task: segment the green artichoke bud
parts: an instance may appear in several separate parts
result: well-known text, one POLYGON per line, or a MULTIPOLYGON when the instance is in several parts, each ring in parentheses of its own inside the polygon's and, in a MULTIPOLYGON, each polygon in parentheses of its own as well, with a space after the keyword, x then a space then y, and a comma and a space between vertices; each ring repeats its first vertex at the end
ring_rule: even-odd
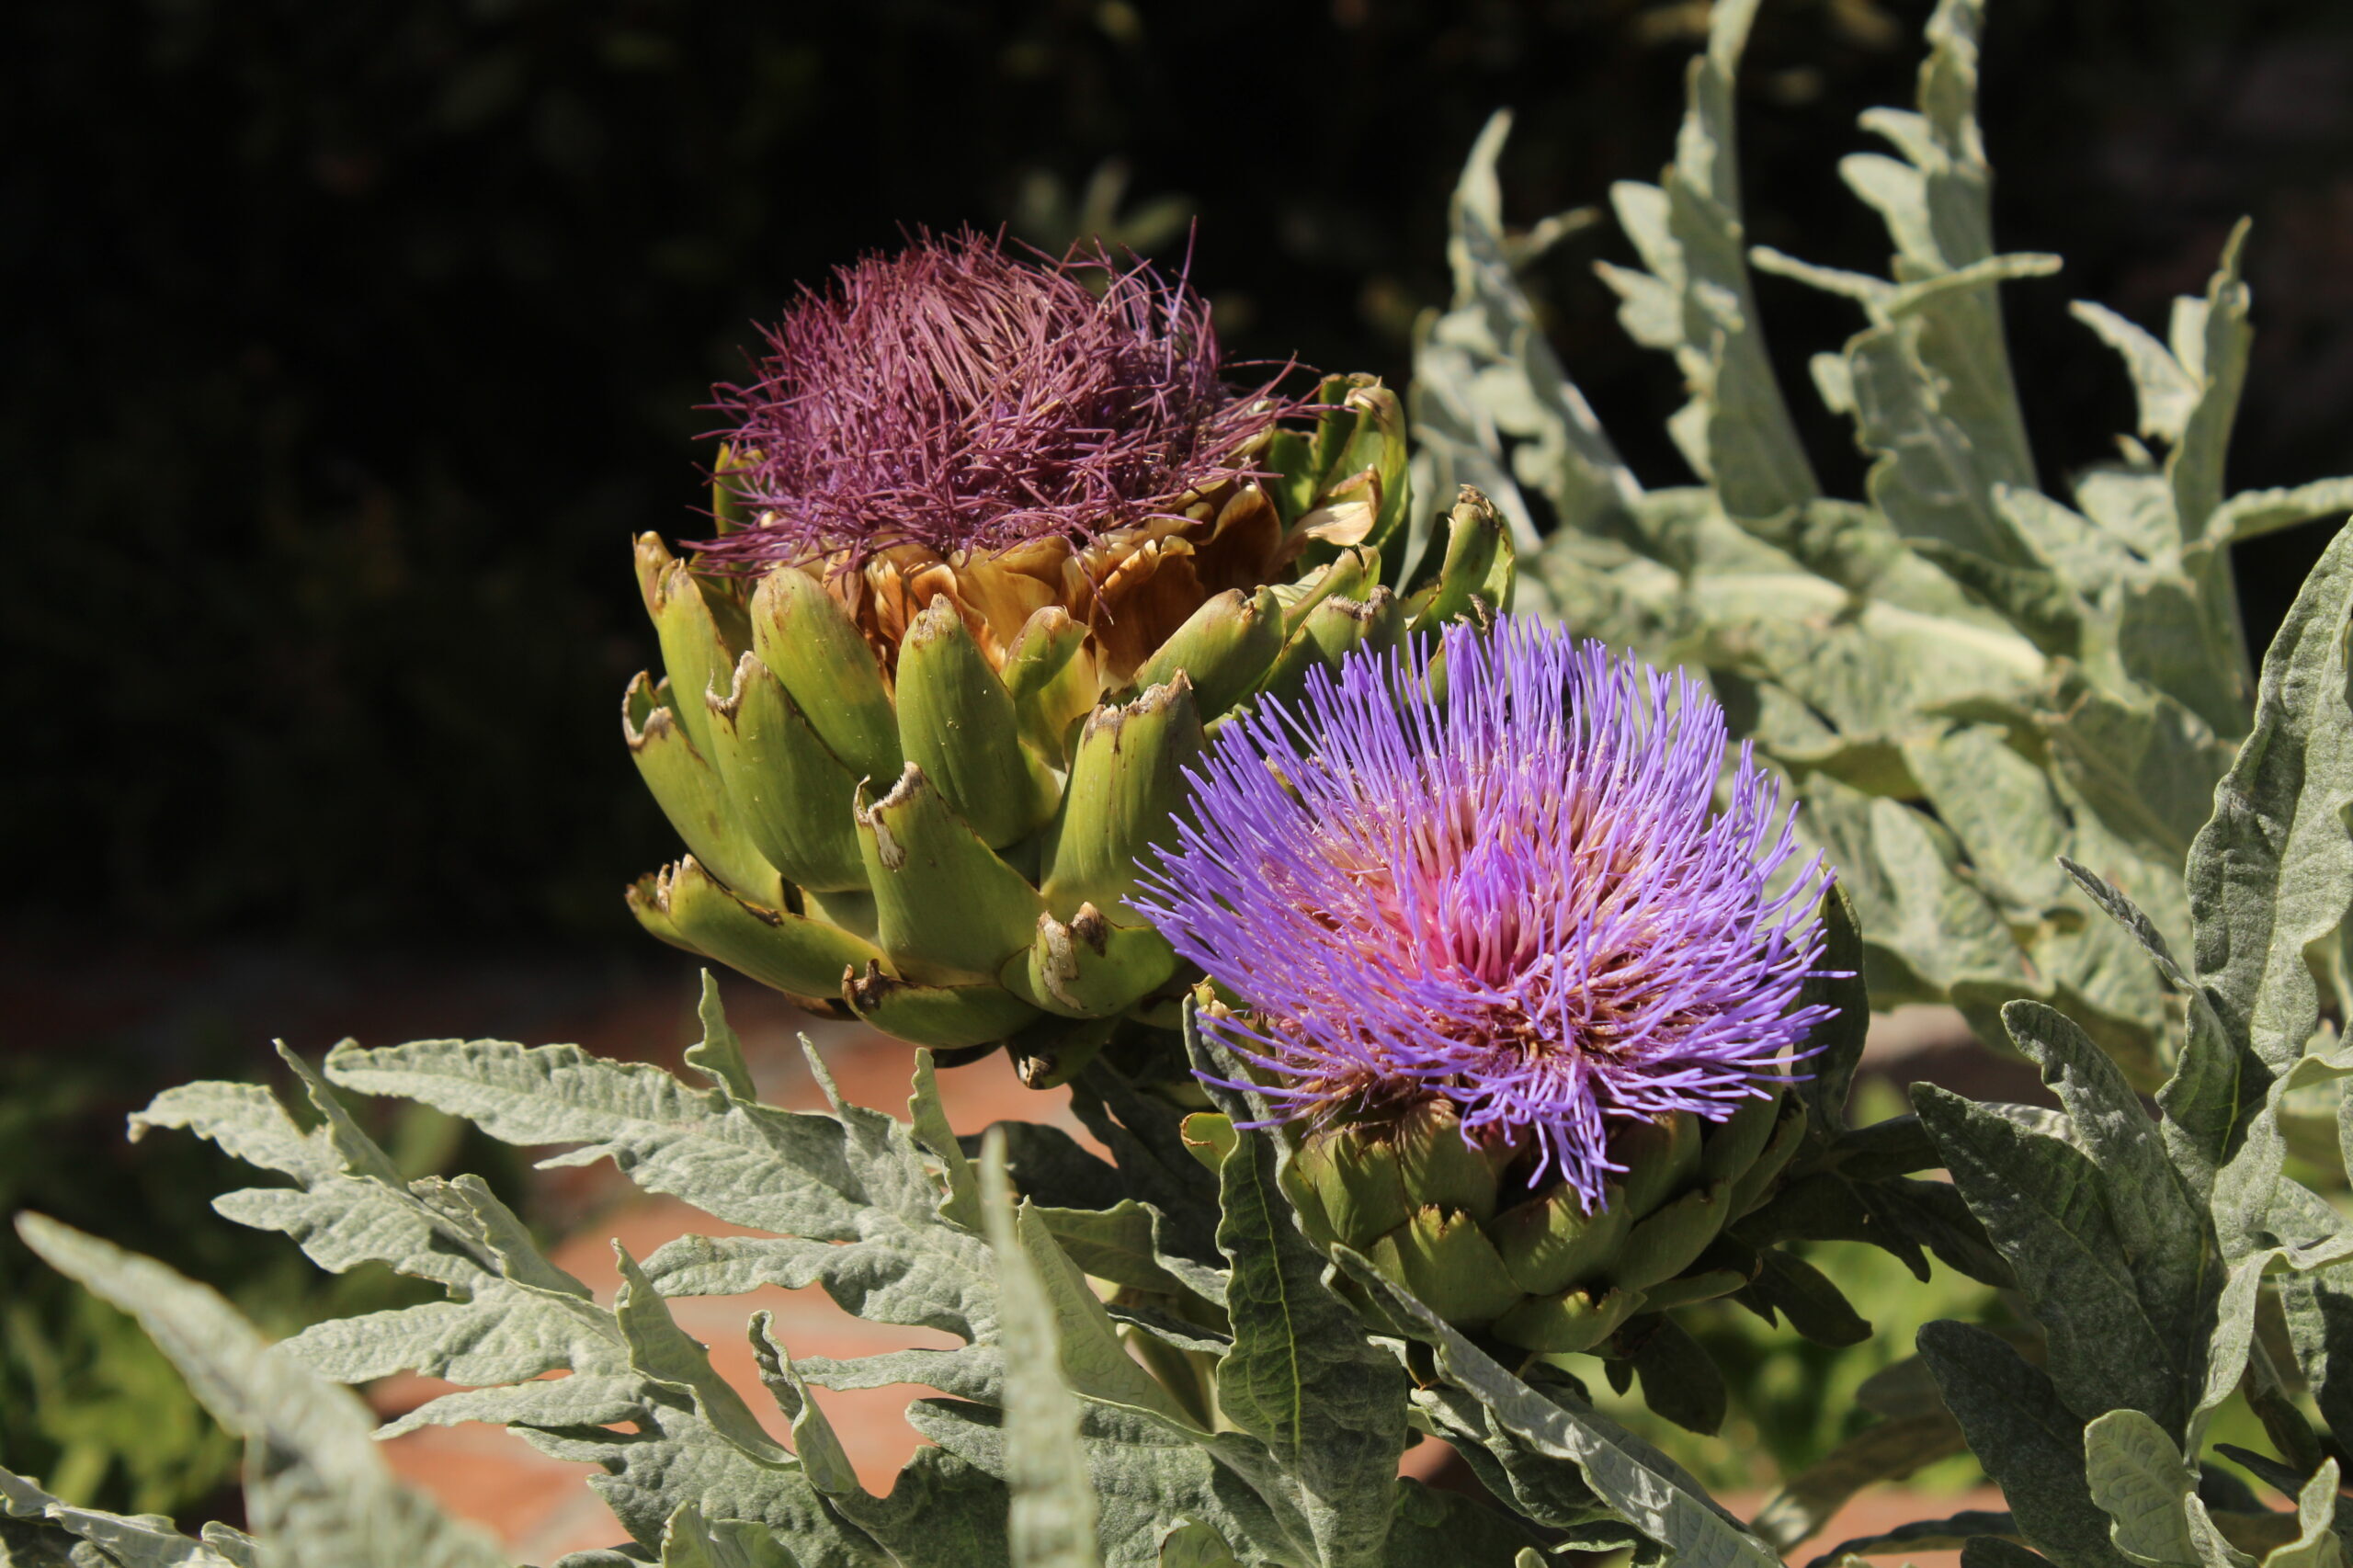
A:
MULTIPOLYGON (((1526 1191, 1529 1149, 1465 1135, 1453 1107, 1442 1100, 1422 1101, 1393 1116, 1308 1131, 1286 1168, 1286 1182, 1307 1235, 1321 1247, 1348 1246, 1450 1322, 1534 1355, 1597 1351, 1631 1317, 1732 1293, 1755 1278, 1760 1255, 1742 1244, 1717 1246, 1727 1226, 1763 1204, 1802 1139, 1805 1115, 1794 1098, 1754 1098, 1723 1122, 1707 1122, 1687 1112, 1623 1128, 1609 1142, 1610 1161, 1626 1168, 1593 1210, 1564 1182, 1526 1191)), ((1221 1158, 1232 1129, 1206 1112, 1187 1119, 1186 1141, 1209 1162, 1221 1158)))
POLYGON ((1101 1020, 1166 1017, 1185 983, 1176 951, 1130 903, 1140 862, 1171 838, 1212 723, 1269 692, 1288 692, 1353 648, 1390 646, 1432 619, 1502 609, 1512 589, 1511 551, 1492 508, 1466 492, 1403 598, 1395 589, 1406 506, 1403 416, 1395 396, 1368 377, 1334 377, 1295 412, 1313 426, 1296 430, 1268 419, 1227 469, 1127 527, 1017 539, 997 548, 937 549, 909 539, 878 549, 856 539, 779 557, 751 553, 767 530, 798 540, 763 504, 760 434, 737 437, 717 465, 722 533, 698 562, 676 559, 651 534, 637 541, 639 579, 667 673, 631 683, 623 713, 629 746, 690 857, 631 890, 631 906, 653 934, 756 977, 801 1003, 931 1048, 969 1051, 1011 1040, 1026 1078, 1043 1085, 1068 1076, 1108 1038, 1101 1020))

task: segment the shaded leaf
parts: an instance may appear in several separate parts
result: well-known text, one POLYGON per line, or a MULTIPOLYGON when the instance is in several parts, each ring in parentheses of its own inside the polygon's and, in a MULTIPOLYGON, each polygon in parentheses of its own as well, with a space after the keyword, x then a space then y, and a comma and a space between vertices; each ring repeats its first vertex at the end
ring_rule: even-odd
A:
POLYGON ((2136 1290, 2132 1267, 2109 1211, 2109 1193, 2097 1167, 2071 1143, 2028 1130, 1988 1108, 1924 1084, 1915 1088, 1915 1102, 1943 1153, 1956 1186, 2013 1269, 2050 1341, 2049 1377, 2069 1406, 2086 1418, 2120 1405, 2143 1410, 2176 1429, 2187 1417, 2185 1358, 2192 1346, 2164 1338, 2151 1322, 2136 1290))
MULTIPOLYGON (((2060 1568, 2119 1568, 2124 1561, 2108 1541, 2108 1518, 2092 1501, 2083 1460, 2083 1422, 2063 1404, 2051 1381, 1997 1336, 1971 1325, 1945 1320, 1924 1326, 1918 1337, 1918 1350, 1935 1376, 1944 1403, 1961 1425, 1970 1448, 2002 1492, 2025 1539, 2060 1568)), ((1964 1534, 2005 1534, 2002 1529, 1980 1527, 1964 1534)))
POLYGON ((1722 1510, 1682 1468, 1589 1407, 1575 1408, 1540 1393, 1503 1368, 1355 1253, 1340 1248, 1335 1258, 1356 1281, 1436 1347, 1444 1376, 1485 1403, 1497 1422, 1533 1449, 1578 1464, 1594 1493, 1644 1535, 1704 1564, 1770 1568, 1779 1559, 1761 1540, 1722 1510))
POLYGON ((1904 1551, 1949 1551, 1975 1540, 2008 1540, 2018 1528, 2014 1516, 2005 1513, 1972 1510, 1943 1518, 1916 1521, 1873 1535, 1844 1540, 1811 1560, 1810 1568, 1823 1568, 1850 1556, 1863 1557, 1904 1551))
POLYGON ((1926 1465, 1966 1450, 1960 1425, 1938 1404, 1933 1411, 1879 1421, 1845 1439, 1822 1459, 1790 1479, 1753 1518, 1751 1527, 1783 1553, 1818 1532, 1860 1489, 1881 1482, 1903 1479, 1926 1465))
POLYGON ((1727 1413, 1729 1392, 1722 1372, 1703 1346, 1677 1324, 1662 1313, 1630 1320, 1614 1337, 1615 1348, 1641 1377, 1643 1402, 1653 1413, 1691 1432, 1711 1437, 1720 1429, 1727 1413))
POLYGON ((320 1380, 290 1358, 276 1353, 225 1300, 161 1265, 40 1217, 19 1218, 18 1233, 38 1255, 138 1321, 188 1381, 198 1398, 222 1426, 248 1441, 247 1497, 266 1565, 331 1563, 358 1568, 494 1568, 502 1559, 486 1537, 449 1520, 431 1502, 394 1482, 372 1439, 372 1419, 356 1396, 320 1380))
POLYGON ((1000 1139, 984 1147, 981 1169, 981 1198, 995 1261, 1004 1324, 1006 1483, 1011 1495, 1009 1534, 1012 1562, 1018 1568, 1097 1568, 1096 1504, 1079 1442, 1079 1407, 1061 1372, 1063 1353, 1056 1325, 1060 1313, 1019 1233, 1000 1139))

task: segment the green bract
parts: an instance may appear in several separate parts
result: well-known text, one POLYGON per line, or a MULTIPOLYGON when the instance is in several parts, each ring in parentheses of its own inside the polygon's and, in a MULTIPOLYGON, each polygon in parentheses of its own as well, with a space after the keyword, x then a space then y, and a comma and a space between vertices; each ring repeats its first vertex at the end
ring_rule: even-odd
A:
POLYGON ((1099 1046, 1111 1020, 1131 1013, 1169 1020, 1182 980, 1173 950, 1126 903, 1141 858, 1169 834, 1186 799, 1184 776, 1221 716, 1264 693, 1287 693, 1355 647, 1383 648, 1437 620, 1507 608, 1515 557, 1493 508, 1467 489, 1401 594, 1404 462, 1396 400, 1376 384, 1336 378, 1315 431, 1279 433, 1263 456, 1277 476, 1243 493, 1290 530, 1280 554, 1305 563, 1295 580, 1212 595, 1128 671, 1098 657, 1088 629, 1057 604, 1037 608, 1003 648, 986 648, 963 611, 995 587, 985 562, 961 563, 961 598, 890 579, 915 610, 901 638, 886 648, 818 574, 780 566, 755 583, 699 572, 648 536, 638 543, 639 575, 667 675, 633 680, 624 701, 624 734, 642 775, 685 843, 688 857, 631 890, 631 909, 661 938, 742 971, 817 1011, 855 1016, 904 1040, 949 1051, 1013 1042, 1029 1082, 1056 1083, 1099 1046))
MULTIPOLYGON (((1762 1265, 1755 1249, 1735 1242, 1719 1245, 1726 1226, 1761 1207, 1804 1139, 1804 1109, 1779 1097, 1753 1100, 1724 1123, 1704 1122, 1688 1113, 1628 1129, 1612 1141, 1612 1158, 1629 1167, 1601 1210, 1588 1215, 1565 1185, 1505 1203, 1498 1184, 1524 1153, 1466 1142, 1451 1107, 1436 1101, 1390 1121, 1340 1127, 1307 1134, 1288 1166, 1286 1186, 1313 1242, 1354 1249, 1449 1323, 1536 1355, 1596 1351, 1637 1316, 1730 1294, 1751 1284, 1762 1265)), ((1188 1122, 1188 1138, 1209 1149, 1229 1135, 1203 1112, 1188 1122)))

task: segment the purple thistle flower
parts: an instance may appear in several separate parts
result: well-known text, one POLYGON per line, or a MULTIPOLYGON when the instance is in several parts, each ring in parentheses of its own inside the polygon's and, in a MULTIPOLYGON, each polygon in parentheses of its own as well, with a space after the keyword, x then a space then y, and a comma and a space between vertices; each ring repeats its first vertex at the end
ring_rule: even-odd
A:
POLYGON ((1313 405, 1276 392, 1281 376, 1240 395, 1227 386, 1209 306, 1181 276, 1169 282, 1141 263, 1123 269, 1100 250, 1042 265, 1006 256, 996 239, 969 233, 944 239, 920 234, 904 250, 838 269, 831 290, 806 293, 774 329, 750 383, 715 388, 716 407, 733 421, 722 436, 752 462, 730 479, 758 523, 696 546, 709 561, 749 568, 835 557, 848 566, 903 543, 948 558, 1055 536, 1081 547, 1123 527, 1166 516, 1217 484, 1264 476, 1252 459, 1275 426, 1313 405))
POLYGON ((1453 1102, 1468 1136, 1537 1148, 1537 1180, 1552 1169, 1592 1209, 1603 1202, 1611 1127, 1685 1110, 1716 1120, 1780 1082, 1829 1007, 1797 1004, 1824 946, 1812 909, 1830 878, 1817 857, 1777 892, 1768 884, 1797 847, 1776 783, 1742 747, 1724 811, 1713 804, 1727 734, 1722 710, 1702 686, 1527 619, 1511 619, 1488 637, 1458 626, 1439 643, 1444 696, 1435 699, 1415 673, 1429 667, 1427 645, 1344 661, 1337 680, 1318 671, 1298 705, 1271 704, 1229 722, 1194 781, 1191 816, 1136 900, 1182 953, 1249 1004, 1249 1014, 1204 1013, 1203 1024, 1264 1075, 1256 1085, 1285 1119, 1326 1125, 1437 1098, 1453 1102))

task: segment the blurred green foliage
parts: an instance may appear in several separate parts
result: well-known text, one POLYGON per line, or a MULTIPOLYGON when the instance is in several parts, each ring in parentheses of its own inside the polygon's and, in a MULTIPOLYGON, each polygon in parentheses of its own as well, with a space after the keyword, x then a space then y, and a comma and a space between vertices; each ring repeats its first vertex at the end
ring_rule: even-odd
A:
MULTIPOLYGON (((97 1057, 74 1061, 0 1060, 0 1215, 33 1210, 82 1226, 102 1226, 222 1290, 267 1334, 278 1338, 318 1321, 409 1304, 431 1292, 378 1266, 333 1276, 317 1271, 288 1239, 228 1224, 210 1209, 214 1195, 251 1183, 252 1172, 208 1144, 178 1133, 160 1133, 133 1149, 121 1137, 124 1114, 143 1096, 125 1094, 121 1073, 97 1057)), ((200 1409, 176 1371, 132 1320, 34 1258, 11 1229, 0 1232, 0 1454, 9 1468, 41 1478, 50 1491, 78 1505, 127 1512, 211 1517, 234 1506, 233 1484, 244 1450, 200 1409)), ((389 1153, 412 1176, 472 1169, 512 1199, 520 1195, 520 1165, 511 1150, 474 1135, 465 1123, 419 1105, 396 1108, 354 1099, 354 1114, 376 1128, 389 1153)))
MULTIPOLYGON (((691 533, 699 399, 793 288, 910 224, 1001 223, 1049 245, 1101 224, 1174 251, 1197 216, 1195 267, 1240 353, 1402 375, 1414 311, 1442 297, 1444 198, 1479 123, 1501 103, 1519 111, 1504 187, 1521 217, 1599 199, 1612 178, 1654 175, 1700 6, 1687 0, 878 0, 854 6, 533 0, 114 0, 5 8, 0 119, 17 154, 0 168, 0 278, 13 304, 0 404, 0 494, 16 578, 0 638, 20 684, 0 812, 20 827, 15 925, 24 936, 290 934, 327 942, 634 937, 617 892, 666 841, 615 739, 616 694, 650 652, 631 608, 626 540, 640 528, 691 533)), ((2224 225, 2250 208, 2262 325, 2238 484, 2339 470, 2353 363, 2353 18, 2338 0, 2000 0, 1991 19, 1985 105, 2006 243, 2070 256, 2051 298, 2097 297, 2137 317, 2202 277, 2224 225)), ((1821 167, 1820 148, 1852 144, 1855 109, 1903 96, 1923 0, 1775 0, 1751 48, 1744 130, 1755 240, 1872 270, 1884 241, 1821 167)), ((1624 342, 1587 264, 1625 248, 1606 224, 1565 243, 1542 267, 1557 343, 1601 414, 1664 405, 1663 367, 1624 342)), ((2098 356, 2017 346, 2038 449, 2073 465, 2120 424, 2120 389, 2076 382, 2098 356)), ((1767 280, 1786 369, 1847 330, 1836 303, 1767 280)), ((1827 419, 1802 431, 1829 482, 1855 457, 1827 419)), ((1679 472, 1663 441, 1628 458, 1665 480, 1679 472)))

